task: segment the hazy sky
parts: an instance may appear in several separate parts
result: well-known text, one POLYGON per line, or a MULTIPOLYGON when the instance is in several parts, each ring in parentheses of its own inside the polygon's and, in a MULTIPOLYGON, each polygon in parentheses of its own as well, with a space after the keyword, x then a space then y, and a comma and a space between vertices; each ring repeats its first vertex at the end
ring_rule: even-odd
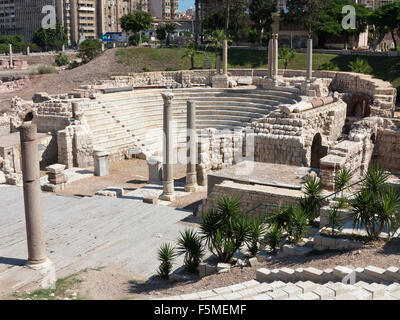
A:
POLYGON ((182 12, 191 7, 194 8, 194 0, 179 0, 179 11, 181 11, 182 12))

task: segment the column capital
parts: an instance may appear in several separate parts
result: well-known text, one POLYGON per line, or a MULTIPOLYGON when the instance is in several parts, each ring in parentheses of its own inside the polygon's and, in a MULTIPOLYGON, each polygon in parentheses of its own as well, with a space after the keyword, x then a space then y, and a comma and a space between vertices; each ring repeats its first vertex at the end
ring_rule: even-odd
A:
POLYGON ((167 105, 171 105, 172 101, 174 97, 174 94, 171 92, 165 92, 161 94, 164 101, 164 104, 167 105))

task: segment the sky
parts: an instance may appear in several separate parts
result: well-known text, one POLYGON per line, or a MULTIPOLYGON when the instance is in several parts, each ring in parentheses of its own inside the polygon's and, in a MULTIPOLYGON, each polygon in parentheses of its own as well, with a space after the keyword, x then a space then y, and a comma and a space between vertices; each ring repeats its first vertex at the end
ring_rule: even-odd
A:
POLYGON ((179 11, 182 12, 190 8, 194 8, 194 0, 179 0, 179 11))

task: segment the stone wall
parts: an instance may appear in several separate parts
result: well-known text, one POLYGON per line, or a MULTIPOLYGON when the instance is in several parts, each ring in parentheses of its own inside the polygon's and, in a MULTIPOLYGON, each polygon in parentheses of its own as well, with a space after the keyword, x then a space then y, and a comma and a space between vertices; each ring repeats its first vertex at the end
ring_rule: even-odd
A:
MULTIPOLYGON (((231 181, 223 181, 222 183, 215 185, 212 192, 203 203, 200 213, 203 215, 208 211, 216 208, 217 202, 220 197, 228 195, 241 198, 241 203, 240 207, 245 213, 253 209, 260 204, 270 204, 286 206, 289 205, 297 205, 299 200, 303 195, 302 191, 267 186, 242 184, 231 181)), ((265 207, 260 207, 250 213, 251 216, 264 215, 265 211, 265 207)), ((276 212, 277 208, 270 207, 267 212, 276 212)))
POLYGON ((400 173, 400 120, 390 119, 385 119, 383 125, 378 127, 376 138, 376 142, 375 146, 374 155, 378 163, 385 169, 395 173, 400 173))
POLYGON ((72 116, 72 108, 71 103, 59 101, 60 100, 53 100, 51 101, 46 101, 36 104, 33 113, 33 122, 37 124, 38 132, 55 132, 59 130, 62 130, 70 124, 70 119, 72 116))
POLYGON ((328 155, 321 159, 321 180, 325 189, 334 191, 334 181, 336 172, 341 168, 348 168, 353 174, 352 182, 359 180, 363 177, 365 171, 368 167, 371 160, 375 145, 375 139, 377 132, 378 125, 383 119, 375 117, 373 118, 365 118, 364 120, 354 123, 347 139, 340 142, 331 148, 328 155))
POLYGON ((303 112, 286 114, 280 111, 273 112, 267 117, 259 121, 253 123, 252 126, 256 134, 255 141, 255 161, 306 166, 311 166, 311 149, 314 137, 319 133, 322 138, 322 145, 326 147, 331 147, 341 134, 345 123, 346 113, 346 104, 340 100, 332 104, 317 108, 313 108, 303 112))

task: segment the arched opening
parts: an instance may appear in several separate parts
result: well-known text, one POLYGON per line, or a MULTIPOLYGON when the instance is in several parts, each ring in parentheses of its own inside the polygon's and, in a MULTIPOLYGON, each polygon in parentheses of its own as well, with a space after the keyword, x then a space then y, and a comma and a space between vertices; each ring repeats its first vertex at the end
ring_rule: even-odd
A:
POLYGON ((32 112, 28 112, 25 116, 24 118, 24 122, 28 122, 33 120, 33 114, 32 112))
POLYGON ((318 133, 314 136, 311 149, 311 168, 319 169, 320 167, 320 159, 327 155, 327 148, 323 146, 322 145, 322 138, 320 133, 318 133))

